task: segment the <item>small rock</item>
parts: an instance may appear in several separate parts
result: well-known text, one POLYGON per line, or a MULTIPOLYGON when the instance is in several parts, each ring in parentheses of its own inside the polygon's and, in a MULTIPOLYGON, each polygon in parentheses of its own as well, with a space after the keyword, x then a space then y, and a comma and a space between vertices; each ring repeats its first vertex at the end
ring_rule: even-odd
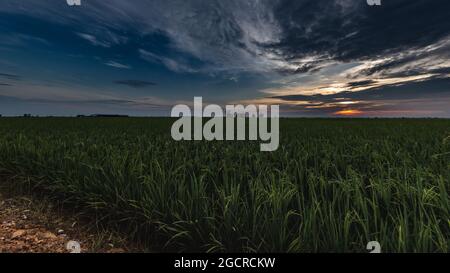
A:
POLYGON ((13 233, 11 238, 14 239, 22 236, 26 234, 26 231, 24 230, 18 230, 13 233))
POLYGON ((42 238, 43 237, 47 239, 57 239, 57 236, 54 234, 50 232, 46 232, 42 234, 42 238))
POLYGON ((56 232, 59 234, 63 234, 64 232, 64 230, 60 229, 56 232))

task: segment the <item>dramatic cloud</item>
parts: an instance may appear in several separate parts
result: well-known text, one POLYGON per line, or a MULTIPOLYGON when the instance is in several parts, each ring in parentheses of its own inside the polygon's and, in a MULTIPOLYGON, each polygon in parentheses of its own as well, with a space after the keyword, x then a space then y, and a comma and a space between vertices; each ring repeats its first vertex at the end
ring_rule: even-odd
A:
MULTIPOLYGON (((390 56, 386 64, 392 65, 417 59, 417 57, 424 57, 429 56, 431 51, 438 50, 431 45, 438 44, 448 38, 450 26, 448 18, 449 2, 444 0, 429 1, 421 0, 413 1, 405 0, 385 1, 378 7, 368 6, 365 1, 338 0, 328 1, 282 0, 277 6, 275 13, 284 35, 277 47, 281 53, 288 59, 297 62, 312 56, 317 56, 302 66, 310 64, 312 69, 317 66, 313 64, 333 60, 346 62, 378 59, 385 56, 390 56), (428 47, 428 50, 419 50, 428 47)), ((448 53, 448 41, 444 45, 448 53)))
POLYGON ((371 100, 393 100, 413 98, 415 99, 420 98, 426 98, 433 97, 436 95, 450 95, 450 78, 440 79, 435 79, 424 81, 418 81, 401 85, 394 85, 368 89, 364 91, 354 92, 348 91, 325 95, 321 94, 309 95, 297 95, 275 96, 271 97, 290 101, 312 101, 329 102, 337 100, 335 99, 354 100, 360 100, 364 99, 371 100), (427 92, 423 92, 424 89, 430 90, 427 92))
MULTIPOLYGON (((405 0, 386 1, 381 6, 375 7, 367 5, 366 1, 342 0, 267 0, 249 1, 231 0, 226 2, 217 0, 205 1, 194 0, 186 1, 136 1, 128 2, 119 0, 101 1, 86 1, 79 10, 72 10, 59 1, 42 2, 24 1, 23 7, 19 10, 15 1, 5 0, 0 10, 19 12, 34 16, 47 16, 49 20, 64 24, 78 24, 86 32, 76 32, 79 36, 96 46, 105 47, 125 43, 129 40, 123 33, 127 31, 138 32, 141 36, 158 31, 168 36, 173 47, 205 62, 213 64, 204 68, 226 71, 276 71, 301 73, 322 68, 332 62, 346 62, 378 59, 381 56, 389 56, 388 60, 365 72, 370 73, 433 55, 433 45, 448 37, 450 26, 448 18, 449 2, 445 0, 436 0, 432 1, 420 0, 413 1, 405 0), (420 51, 427 46, 431 46, 430 50, 420 51)), ((169 58, 159 57, 165 65, 178 70, 178 61, 169 58)), ((447 42, 444 49, 448 52, 447 42)), ((186 71, 185 66, 179 71, 186 71)))
POLYGON ((430 80, 410 82, 399 85, 393 85, 367 89, 363 91, 356 92, 348 91, 325 95, 321 94, 309 95, 296 95, 274 96, 270 98, 281 104, 286 106, 286 109, 295 109, 311 113, 323 112, 341 115, 350 115, 373 116, 387 114, 409 116, 414 115, 421 116, 425 111, 429 115, 441 116, 442 115, 446 116, 450 114, 450 110, 448 106, 450 102, 450 78, 436 78, 430 80))

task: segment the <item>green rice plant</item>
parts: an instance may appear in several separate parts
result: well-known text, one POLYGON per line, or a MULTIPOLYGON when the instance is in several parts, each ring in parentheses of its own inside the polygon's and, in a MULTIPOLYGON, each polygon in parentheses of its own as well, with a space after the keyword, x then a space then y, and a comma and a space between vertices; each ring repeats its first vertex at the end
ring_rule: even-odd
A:
POLYGON ((168 118, 1 118, 0 123, 0 174, 9 177, 9 186, 40 194, 60 204, 72 207, 92 217, 93 222, 119 231, 157 251, 202 252, 364 252, 368 241, 380 241, 383 252, 448 252, 450 231, 449 208, 450 174, 448 133, 450 129, 450 120, 362 119, 281 119, 280 146, 276 152, 266 153, 259 151, 259 143, 246 141, 224 142, 208 142, 204 141, 176 142, 171 139, 170 128, 173 120, 168 118))

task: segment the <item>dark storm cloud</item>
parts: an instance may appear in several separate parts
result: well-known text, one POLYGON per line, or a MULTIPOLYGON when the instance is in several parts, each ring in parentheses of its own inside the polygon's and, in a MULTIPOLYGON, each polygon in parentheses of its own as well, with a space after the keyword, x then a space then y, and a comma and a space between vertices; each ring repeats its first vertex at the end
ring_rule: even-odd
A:
POLYGON ((441 74, 450 74, 450 67, 445 67, 447 68, 439 68, 431 70, 432 73, 441 74))
POLYGON ((119 85, 123 85, 134 88, 145 88, 147 87, 156 85, 156 83, 147 81, 137 80, 120 80, 114 82, 119 85))
POLYGON ((0 82, 0 86, 11 86, 11 84, 3 83, 0 82))
MULTIPOLYGON (((440 41, 422 48, 416 48, 412 44, 410 49, 404 49, 397 54, 386 55, 387 59, 359 72, 362 75, 369 75, 378 74, 385 77, 402 77, 429 73, 440 74, 448 74, 449 68, 448 60, 450 60, 450 36, 440 41)), ((359 75, 352 75, 357 77, 359 75)))
POLYGON ((281 0, 275 11, 276 16, 282 27, 284 36, 277 46, 282 51, 286 58, 293 59, 306 55, 317 54, 341 61, 350 61, 362 59, 377 58, 386 54, 411 49, 424 47, 437 42, 449 34, 450 24, 449 16, 450 2, 446 0, 404 0, 382 1, 382 6, 368 6, 366 1, 336 0, 332 1, 328 0, 309 1, 295 0, 281 0))
POLYGON ((364 81, 361 81, 351 82, 346 85, 351 88, 354 87, 360 87, 371 86, 369 85, 373 84, 377 82, 373 80, 362 80, 364 81))

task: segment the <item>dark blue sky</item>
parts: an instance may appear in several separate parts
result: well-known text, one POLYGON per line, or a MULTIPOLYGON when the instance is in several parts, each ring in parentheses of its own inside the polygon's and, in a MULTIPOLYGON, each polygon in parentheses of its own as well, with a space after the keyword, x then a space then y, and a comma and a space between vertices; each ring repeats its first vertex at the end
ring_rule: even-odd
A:
POLYGON ((83 0, 80 7, 69 7, 64 0, 2 0, 0 4, 0 115, 18 115, 29 113, 43 115, 67 115, 101 113, 113 113, 137 115, 163 115, 169 113, 171 106, 178 103, 191 103, 194 96, 203 96, 206 102, 222 104, 231 103, 269 103, 280 104, 284 115, 307 116, 365 116, 450 117, 450 2, 446 0, 382 0, 382 6, 368 6, 365 0, 203 0, 146 1, 142 0, 83 0))

